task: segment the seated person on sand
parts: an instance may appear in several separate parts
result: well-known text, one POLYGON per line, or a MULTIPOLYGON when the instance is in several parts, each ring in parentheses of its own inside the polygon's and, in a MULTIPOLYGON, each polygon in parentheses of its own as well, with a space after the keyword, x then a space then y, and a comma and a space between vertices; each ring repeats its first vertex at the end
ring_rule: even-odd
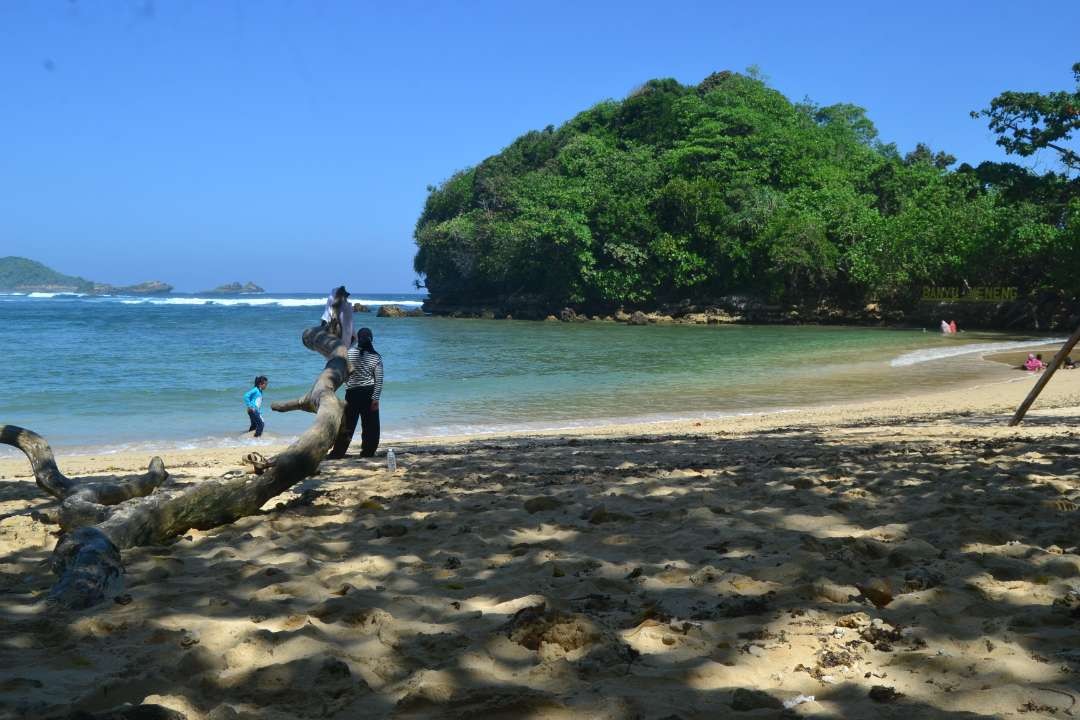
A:
POLYGON ((329 332, 341 338, 347 346, 351 346, 355 340, 355 334, 353 328, 353 309, 348 300, 350 294, 343 285, 333 289, 327 299, 323 315, 321 319, 323 327, 327 327, 329 332))
POLYGON ((1041 356, 1037 356, 1033 353, 1029 353, 1023 368, 1034 373, 1044 369, 1045 365, 1041 359, 1041 356))
POLYGON ((1069 370, 1074 369, 1078 366, 1077 365, 1074 360, 1070 357, 1066 357, 1063 363, 1062 367, 1069 370))

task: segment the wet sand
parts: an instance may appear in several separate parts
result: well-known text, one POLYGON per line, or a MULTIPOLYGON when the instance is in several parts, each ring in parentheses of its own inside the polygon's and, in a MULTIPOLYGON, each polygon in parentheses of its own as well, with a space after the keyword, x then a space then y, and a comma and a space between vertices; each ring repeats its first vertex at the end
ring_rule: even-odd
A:
MULTIPOLYGON (((77 613, 52 611, 41 601, 53 581, 46 566, 56 531, 29 514, 53 505, 31 481, 25 459, 0 462, 0 717, 64 717, 74 709, 98 712, 126 703, 162 704, 190 719, 328 717, 680 718, 781 717, 783 703, 814 696, 792 707, 793 717, 1063 717, 1078 713, 1080 617, 1080 371, 1059 371, 1020 428, 1005 425, 1035 377, 925 396, 725 420, 654 423, 512 437, 458 438, 396 445, 400 469, 354 456, 324 463, 319 473, 268 505, 265 514, 206 532, 193 531, 173 545, 126 551, 127 601, 77 613)), ((176 484, 196 483, 240 467, 241 450, 168 452, 164 458, 176 484)), ((146 455, 60 457, 68 474, 133 472, 145 467, 146 455)))

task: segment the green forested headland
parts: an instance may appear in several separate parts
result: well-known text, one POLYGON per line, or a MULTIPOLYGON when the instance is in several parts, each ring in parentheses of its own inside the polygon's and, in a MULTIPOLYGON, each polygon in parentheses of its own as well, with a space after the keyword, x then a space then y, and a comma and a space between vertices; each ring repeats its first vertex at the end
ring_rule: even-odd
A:
POLYGON ((25 258, 8 256, 0 258, 0 292, 23 292, 42 291, 65 292, 89 292, 94 288, 94 283, 81 277, 67 275, 58 272, 38 262, 25 258))
POLYGON ((56 271, 39 262, 25 258, 13 256, 0 257, 0 292, 28 293, 32 292, 79 293, 98 295, 126 294, 133 295, 153 295, 169 293, 174 288, 170 285, 160 281, 147 281, 135 285, 119 286, 91 281, 81 277, 68 275, 56 271))
MULTIPOLYGON (((853 104, 819 105, 793 102, 754 76, 720 71, 693 87, 668 79, 650 81, 623 100, 601 102, 561 126, 527 133, 499 153, 431 188, 417 226, 415 268, 435 303, 491 303, 505 308, 523 302, 584 308, 638 307, 743 294, 776 304, 827 303, 846 308, 873 301, 897 307, 910 306, 927 287, 1015 286, 1021 296, 1049 288, 1075 294, 1080 288, 1080 180, 1072 177, 1076 156, 1058 152, 1063 171, 1036 174, 1016 164, 991 162, 955 167, 955 158, 922 145, 907 153, 882 140, 863 109, 853 104)), ((1024 155, 1043 149, 1053 157, 1080 125, 1080 64, 1074 67, 1078 91, 1050 94, 1004 93, 974 117, 986 117, 1008 151, 1024 155)), ((972 132, 985 132, 983 124, 973 121, 972 132)))

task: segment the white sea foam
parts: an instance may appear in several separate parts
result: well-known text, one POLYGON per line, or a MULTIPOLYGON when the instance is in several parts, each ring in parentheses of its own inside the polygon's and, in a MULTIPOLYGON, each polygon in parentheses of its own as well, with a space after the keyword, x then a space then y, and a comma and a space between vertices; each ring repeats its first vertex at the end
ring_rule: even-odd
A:
MULTIPOLYGON (((230 307, 276 306, 281 307, 321 307, 325 305, 325 298, 222 298, 196 297, 134 298, 128 297, 119 299, 121 304, 136 305, 144 304, 155 305, 182 305, 187 306, 208 305, 230 307)), ((395 305, 406 307, 420 307, 423 301, 376 299, 360 299, 352 301, 372 306, 395 305)))
POLYGON ((1029 340, 1009 341, 990 343, 976 343, 943 347, 925 348, 903 354, 890 361, 890 366, 895 367, 908 366, 953 357, 971 354, 980 354, 1020 349, 1049 344, 1059 344, 1065 342, 1066 338, 1034 338, 1029 340))
MULTIPOLYGON (((255 307, 262 306, 285 307, 322 307, 325 303, 325 298, 319 297, 300 298, 292 297, 214 297, 103 295, 89 296, 83 293, 51 292, 39 292, 25 293, 13 292, 11 293, 0 293, 0 297, 9 298, 47 299, 60 298, 86 298, 94 302, 113 302, 128 305, 198 306, 203 305, 229 307, 255 307)), ((351 298, 351 302, 369 306, 396 305, 409 308, 421 307, 424 301, 402 299, 351 298)))
POLYGON ((423 301, 403 300, 371 299, 358 299, 350 298, 350 302, 354 304, 372 305, 376 306, 387 305, 397 305, 405 307, 419 307, 423 305, 423 301))

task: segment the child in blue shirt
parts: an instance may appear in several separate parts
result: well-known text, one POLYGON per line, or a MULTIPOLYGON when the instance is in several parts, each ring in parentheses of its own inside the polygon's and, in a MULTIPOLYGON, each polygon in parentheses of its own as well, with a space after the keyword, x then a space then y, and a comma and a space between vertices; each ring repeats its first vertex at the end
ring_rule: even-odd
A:
POLYGON ((246 407, 250 422, 250 426, 246 432, 250 432, 254 429, 254 437, 260 437, 264 428, 264 422, 261 415, 261 409, 263 393, 268 384, 268 380, 266 376, 259 375, 255 378, 254 385, 244 396, 246 407))

